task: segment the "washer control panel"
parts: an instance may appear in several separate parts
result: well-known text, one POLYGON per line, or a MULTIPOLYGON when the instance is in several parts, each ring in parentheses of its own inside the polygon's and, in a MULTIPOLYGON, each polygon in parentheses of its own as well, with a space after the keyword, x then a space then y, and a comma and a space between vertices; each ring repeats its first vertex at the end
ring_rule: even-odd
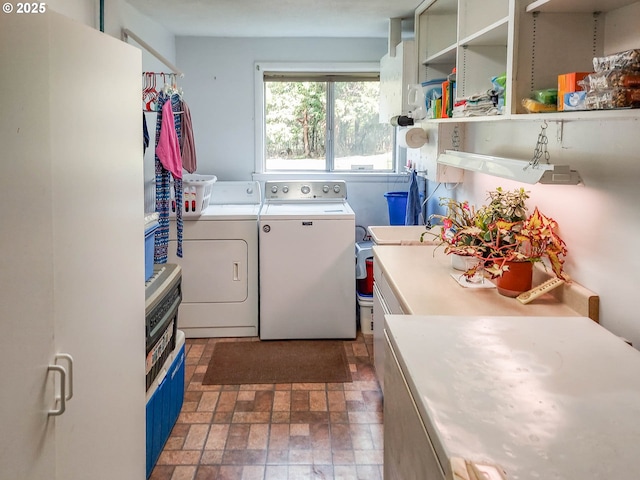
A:
POLYGON ((269 181, 265 182, 265 201, 284 201, 288 202, 313 201, 345 201, 347 197, 346 185, 346 181, 298 180, 291 181, 269 181))

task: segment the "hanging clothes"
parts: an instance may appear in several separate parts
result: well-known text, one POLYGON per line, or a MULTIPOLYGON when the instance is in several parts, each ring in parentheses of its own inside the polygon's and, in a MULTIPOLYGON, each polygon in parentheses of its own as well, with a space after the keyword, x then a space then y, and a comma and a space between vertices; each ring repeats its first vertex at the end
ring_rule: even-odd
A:
POLYGON ((145 116, 143 111, 143 156, 146 152, 146 150, 149 145, 150 139, 149 135, 145 116))
POLYGON ((405 225, 419 225, 419 221, 421 210, 419 194, 417 174, 415 170, 412 170, 407 200, 407 203, 405 219, 405 225))
MULTIPOLYGON (((181 174, 177 177, 164 167, 163 163, 158 156, 158 146, 163 128, 169 123, 164 123, 165 111, 171 117, 175 134, 178 138, 178 143, 181 135, 181 124, 180 115, 175 116, 173 112, 180 111, 181 107, 181 102, 178 95, 168 95, 161 93, 158 97, 158 110, 156 128, 155 178, 156 182, 156 210, 159 214, 159 225, 155 236, 154 263, 163 264, 167 262, 167 257, 169 233, 169 216, 171 205, 171 178, 173 177, 174 196, 176 217, 177 237, 177 256, 182 257, 183 222, 182 215, 182 204, 183 192, 181 174), (170 109, 164 110, 165 104, 169 105, 170 109)), ((172 132, 164 132, 169 135, 172 132)))
POLYGON ((162 105, 161 126, 160 133, 156 148, 156 155, 160 160, 164 168, 173 174, 173 178, 182 178, 182 160, 180 150, 180 141, 177 134, 175 126, 175 121, 172 106, 172 102, 167 101, 162 105))
POLYGON ((188 173, 193 173, 197 170, 197 165, 195 148, 190 111, 186 102, 182 101, 182 108, 183 112, 182 117, 182 128, 181 145, 180 143, 182 158, 182 166, 188 173))

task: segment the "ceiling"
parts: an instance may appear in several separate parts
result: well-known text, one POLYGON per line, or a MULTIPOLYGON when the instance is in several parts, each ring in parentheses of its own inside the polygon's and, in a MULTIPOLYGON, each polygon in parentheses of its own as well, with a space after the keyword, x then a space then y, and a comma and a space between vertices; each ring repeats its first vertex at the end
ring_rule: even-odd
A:
POLYGON ((403 18, 403 30, 413 31, 413 12, 421 0, 125 0, 136 9, 179 36, 258 37, 377 37, 388 38, 389 18, 403 18))

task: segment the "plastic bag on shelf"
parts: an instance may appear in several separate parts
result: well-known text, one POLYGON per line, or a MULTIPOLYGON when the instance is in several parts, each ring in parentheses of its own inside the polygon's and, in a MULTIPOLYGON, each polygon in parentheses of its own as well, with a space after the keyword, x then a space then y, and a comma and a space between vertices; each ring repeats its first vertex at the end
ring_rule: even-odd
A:
POLYGON ((587 109, 594 110, 606 109, 629 108, 636 108, 640 107, 640 89, 613 88, 606 90, 595 90, 587 92, 585 100, 585 105, 587 109))
POLYGON ((594 57, 593 62, 594 70, 597 72, 601 72, 611 70, 627 70, 640 71, 640 49, 632 49, 601 57, 594 57))
POLYGON ((556 112, 558 107, 554 104, 546 104, 535 100, 530 98, 526 98, 521 101, 522 106, 526 109, 528 113, 541 113, 556 112))
POLYGON ((548 105, 556 105, 557 103, 558 90, 555 88, 550 88, 548 89, 537 90, 533 92, 531 98, 536 101, 543 104, 548 105))
POLYGON ((602 72, 592 73, 588 75, 582 80, 578 82, 586 91, 598 90, 604 90, 616 88, 640 88, 640 73, 632 70, 610 70, 602 72))

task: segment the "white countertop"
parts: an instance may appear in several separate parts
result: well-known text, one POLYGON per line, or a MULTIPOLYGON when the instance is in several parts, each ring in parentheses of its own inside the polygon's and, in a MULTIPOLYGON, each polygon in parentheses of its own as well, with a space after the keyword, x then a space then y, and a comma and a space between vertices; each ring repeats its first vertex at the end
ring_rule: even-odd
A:
POLYGON ((506 470, 508 480, 604 480, 640 478, 640 353, 594 322, 584 317, 408 316, 386 316, 387 333, 408 381, 418 408, 447 477, 451 478, 450 457, 459 457, 476 462, 496 464, 506 470))
POLYGON ((379 245, 373 247, 374 257, 380 267, 405 314, 454 315, 490 315, 567 316, 588 316, 597 320, 597 296, 577 285, 560 287, 557 291, 543 295, 525 306, 515 299, 500 295, 495 289, 475 289, 461 287, 452 276, 451 258, 443 253, 443 247, 425 246, 407 246, 379 245), (569 290, 573 293, 578 293, 578 302, 569 302, 569 290), (554 295, 563 294, 562 301, 554 295))

